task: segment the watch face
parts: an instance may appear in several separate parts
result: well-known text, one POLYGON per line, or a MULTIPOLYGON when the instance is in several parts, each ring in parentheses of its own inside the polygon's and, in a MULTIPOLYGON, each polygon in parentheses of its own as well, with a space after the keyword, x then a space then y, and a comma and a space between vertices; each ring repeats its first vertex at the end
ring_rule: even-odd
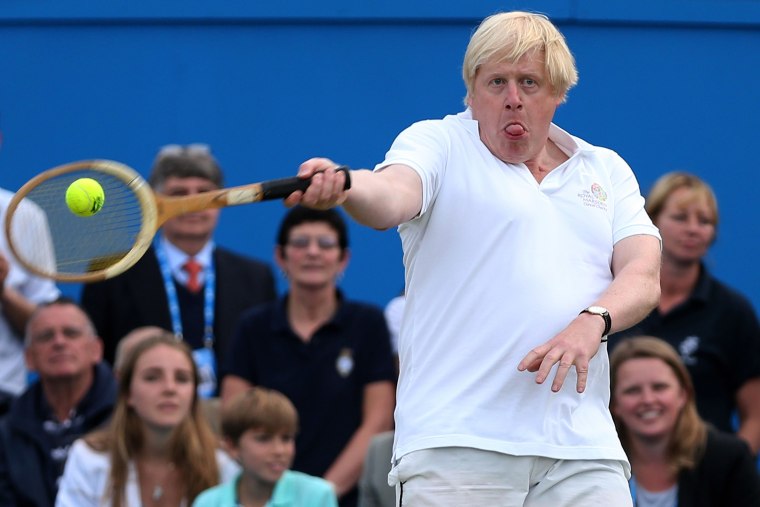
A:
POLYGON ((599 306, 589 306, 586 310, 592 313, 602 315, 608 312, 606 308, 599 306))

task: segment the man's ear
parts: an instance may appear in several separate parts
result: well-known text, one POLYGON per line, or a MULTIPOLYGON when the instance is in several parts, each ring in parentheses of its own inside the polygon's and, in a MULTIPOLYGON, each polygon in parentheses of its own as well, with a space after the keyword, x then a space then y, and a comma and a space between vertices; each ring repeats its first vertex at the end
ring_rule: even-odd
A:
POLYGON ((97 336, 92 339, 92 343, 90 345, 90 351, 91 357, 93 364, 100 363, 103 359, 104 350, 104 346, 103 341, 97 336))

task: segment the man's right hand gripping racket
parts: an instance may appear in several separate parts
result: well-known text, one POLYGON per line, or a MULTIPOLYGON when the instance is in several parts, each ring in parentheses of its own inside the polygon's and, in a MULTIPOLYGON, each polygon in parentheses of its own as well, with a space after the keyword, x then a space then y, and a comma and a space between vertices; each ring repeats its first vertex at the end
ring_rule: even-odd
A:
MULTIPOLYGON (((272 180, 185 196, 169 197, 155 194, 145 180, 133 169, 123 164, 107 160, 90 160, 65 164, 41 173, 22 186, 10 201, 6 214, 5 229, 10 249, 23 266, 37 275, 65 282, 93 282, 118 276, 135 264, 149 248, 158 229, 169 219, 185 213, 283 198, 295 191, 307 189, 311 180, 296 177, 272 180), (105 200, 101 210, 90 216, 80 216, 70 211, 65 198, 68 187, 79 178, 92 178, 104 189, 105 200)), ((350 170, 343 166, 335 169, 345 175, 345 189, 350 189, 350 170)))

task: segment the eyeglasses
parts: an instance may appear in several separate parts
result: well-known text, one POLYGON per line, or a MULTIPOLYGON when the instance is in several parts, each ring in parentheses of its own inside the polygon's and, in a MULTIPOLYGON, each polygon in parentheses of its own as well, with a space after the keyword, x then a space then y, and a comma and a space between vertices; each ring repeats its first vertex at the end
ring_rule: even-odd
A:
POLYGON ((339 243, 336 238, 329 236, 319 236, 315 237, 303 236, 296 236, 290 238, 287 243, 288 246, 297 249, 307 249, 311 244, 313 239, 317 244, 320 250, 330 250, 338 247, 339 243))
MULTIPOLYGON (((75 340, 88 334, 87 329, 73 326, 64 326, 60 331, 64 338, 66 338, 69 342, 75 340)), ((38 344, 47 344, 52 342, 57 335, 56 329, 45 329, 41 332, 31 336, 31 343, 38 344)))
POLYGON ((175 144, 169 144, 161 147, 158 153, 157 157, 174 156, 178 156, 186 154, 191 155, 210 155, 211 150, 209 144, 197 143, 185 145, 175 144))

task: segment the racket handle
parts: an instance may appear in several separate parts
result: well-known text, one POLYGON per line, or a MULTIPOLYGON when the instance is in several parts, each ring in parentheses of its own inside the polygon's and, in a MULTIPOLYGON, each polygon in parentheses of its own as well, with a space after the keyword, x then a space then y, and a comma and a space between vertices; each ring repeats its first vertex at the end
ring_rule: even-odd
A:
MULTIPOLYGON (((272 180, 261 183, 262 195, 262 200, 280 199, 285 198, 295 191, 299 190, 304 191, 309 187, 311 180, 297 177, 285 178, 272 180)), ((350 175, 350 169, 346 166, 339 166, 336 171, 345 173, 345 181, 344 190, 348 190, 351 186, 350 175)))

